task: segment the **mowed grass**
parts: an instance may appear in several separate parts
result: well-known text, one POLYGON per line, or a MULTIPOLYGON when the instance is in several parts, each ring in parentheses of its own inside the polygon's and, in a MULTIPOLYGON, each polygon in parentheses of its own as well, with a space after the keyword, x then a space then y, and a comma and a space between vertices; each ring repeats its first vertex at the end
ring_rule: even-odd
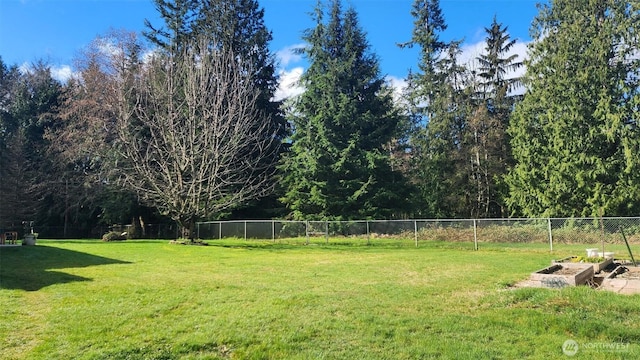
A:
POLYGON ((128 241, 116 244, 93 241, 40 241, 36 247, 0 248, 0 359, 425 359, 429 358, 474 359, 565 358, 561 345, 570 338, 582 345, 574 359, 640 358, 640 296, 627 296, 580 287, 559 290, 539 289, 513 289, 508 286, 527 278, 531 272, 548 265, 551 259, 584 253, 584 246, 563 246, 551 253, 544 244, 487 245, 474 252, 473 244, 422 242, 417 249, 410 241, 367 244, 335 241, 306 245, 302 242, 282 242, 233 240, 212 242, 208 247, 172 245, 165 241, 128 241))

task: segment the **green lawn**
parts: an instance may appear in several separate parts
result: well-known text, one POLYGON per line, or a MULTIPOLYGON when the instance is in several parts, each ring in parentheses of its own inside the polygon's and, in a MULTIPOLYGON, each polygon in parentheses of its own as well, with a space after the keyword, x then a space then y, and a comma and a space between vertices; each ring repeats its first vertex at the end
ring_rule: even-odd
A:
POLYGON ((318 243, 228 240, 212 242, 208 247, 172 245, 165 241, 128 241, 114 244, 94 241, 40 241, 36 247, 0 248, 0 359, 414 359, 437 358, 462 359, 509 359, 532 358, 611 359, 640 357, 640 296, 626 296, 582 287, 559 290, 535 289, 509 289, 509 285, 526 278, 533 271, 548 265, 552 258, 583 254, 585 246, 558 245, 551 255, 546 244, 483 244, 478 252, 473 250, 473 244, 424 242, 417 248, 409 241, 374 242, 372 247, 363 242, 318 243), (580 345, 577 355, 570 358, 562 353, 562 344, 570 338, 580 345))

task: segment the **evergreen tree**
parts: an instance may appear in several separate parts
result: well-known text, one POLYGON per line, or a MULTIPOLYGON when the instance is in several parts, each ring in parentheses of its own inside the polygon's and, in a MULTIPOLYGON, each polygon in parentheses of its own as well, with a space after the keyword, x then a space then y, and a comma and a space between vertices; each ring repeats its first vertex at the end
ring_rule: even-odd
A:
POLYGON ((414 173, 413 177, 421 192, 421 200, 425 204, 420 215, 427 217, 446 217, 469 216, 469 193, 467 176, 463 169, 468 160, 463 152, 464 147, 466 118, 469 112, 466 73, 466 69, 458 64, 459 41, 445 42, 440 39, 440 33, 447 29, 438 0, 415 0, 413 7, 414 27, 411 41, 400 45, 404 47, 420 46, 420 57, 417 72, 410 74, 408 81, 407 99, 413 121, 410 142, 414 173))
POLYGON ((198 0, 154 0, 156 8, 166 27, 155 27, 149 20, 145 19, 145 24, 149 31, 143 31, 143 35, 151 41, 155 45, 167 51, 178 54, 184 51, 182 47, 189 43, 192 33, 192 28, 201 6, 198 0))
POLYGON ((568 216, 637 215, 640 210, 639 161, 638 153, 640 138, 639 120, 640 86, 638 75, 640 68, 638 31, 640 22, 640 5, 639 1, 593 0, 553 0, 547 5, 543 5, 532 26, 533 43, 531 47, 525 80, 527 91, 523 101, 517 106, 509 128, 516 165, 506 178, 510 188, 509 202, 513 210, 528 216, 568 216))
POLYGON ((469 146, 470 181, 473 193, 472 208, 472 216, 477 217, 500 217, 506 215, 504 201, 506 191, 502 179, 510 165, 510 154, 509 141, 506 131, 512 109, 519 96, 511 93, 519 83, 519 79, 510 74, 523 64, 517 60, 518 54, 507 55, 516 43, 515 39, 511 40, 506 28, 501 25, 494 16, 491 26, 484 29, 487 34, 486 40, 485 53, 480 55, 477 59, 479 63, 478 74, 481 83, 477 84, 479 95, 474 95, 475 109, 468 119, 467 133, 469 146))
POLYGON ((481 88, 483 97, 489 101, 488 107, 491 112, 501 116, 503 121, 510 112, 513 105, 513 95, 508 93, 521 83, 519 77, 507 77, 509 73, 521 67, 523 63, 518 61, 518 54, 507 55, 516 43, 516 39, 511 39, 508 33, 508 28, 497 22, 497 18, 495 16, 491 25, 485 31, 487 35, 486 40, 485 53, 480 55, 478 59, 480 65, 479 70, 479 75, 482 79, 481 88))
POLYGON ((447 28, 438 0, 415 0, 412 9, 411 13, 414 18, 414 25, 411 41, 398 45, 404 47, 420 46, 420 57, 418 65, 419 71, 409 75, 410 90, 407 94, 411 104, 414 104, 414 113, 417 123, 423 122, 422 118, 426 116, 426 123, 432 116, 428 108, 444 82, 444 77, 438 69, 443 60, 443 56, 450 44, 440 40, 440 33, 446 30, 447 28))
POLYGON ((13 204, 17 199, 13 199, 13 196, 17 195, 15 187, 19 184, 20 178, 16 177, 16 173, 19 169, 19 164, 15 162, 16 157, 13 153, 16 149, 18 126, 14 112, 12 108, 15 101, 15 92, 14 88, 19 84, 21 74, 16 66, 7 66, 0 56, 0 178, 0 198, 2 198, 2 204, 0 207, 0 227, 5 229, 19 219, 14 219, 15 208, 13 204))
POLYGON ((56 191, 49 186, 56 175, 53 171, 51 154, 47 153, 48 143, 45 135, 56 122, 58 108, 61 102, 62 88, 61 84, 51 76, 50 68, 46 63, 39 61, 30 66, 26 72, 20 74, 15 67, 7 68, 2 63, 2 85, 8 85, 3 90, 0 124, 0 163, 2 171, 2 180, 0 184, 0 196, 3 200, 0 221, 18 226, 23 220, 36 221, 40 224, 46 224, 51 203, 49 201, 56 191))
POLYGON ((316 26, 304 32, 304 40, 310 45, 302 51, 310 61, 310 67, 300 80, 306 89, 300 97, 291 115, 294 131, 290 156, 286 158, 281 167, 284 173, 282 183, 286 191, 283 201, 290 209, 294 218, 324 218, 351 219, 373 217, 377 218, 398 216, 407 204, 406 184, 401 174, 391 169, 389 153, 385 148, 395 136, 400 117, 393 103, 390 89, 380 75, 378 60, 370 51, 365 34, 359 26, 356 11, 352 8, 343 11, 340 1, 336 0, 325 5, 319 1, 312 16, 316 26))

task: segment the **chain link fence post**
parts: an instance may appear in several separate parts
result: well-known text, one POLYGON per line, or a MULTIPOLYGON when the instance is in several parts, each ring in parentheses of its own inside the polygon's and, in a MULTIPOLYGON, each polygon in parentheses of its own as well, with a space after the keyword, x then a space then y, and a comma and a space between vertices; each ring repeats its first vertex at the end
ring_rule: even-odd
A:
POLYGON ((325 243, 328 244, 329 242, 329 228, 328 221, 325 220, 325 243))
POLYGON ((305 228, 306 240, 306 244, 309 245, 309 240, 310 242, 309 235, 309 222, 307 219, 305 222, 305 228))
POLYGON ((370 235, 369 222, 367 219, 366 224, 366 229, 367 241, 367 245, 370 245, 370 235))
POLYGON ((477 221, 475 218, 473 221, 474 240, 474 248, 477 252, 478 248, 478 244, 477 231, 477 221))
POLYGON ((553 252, 553 239, 552 228, 551 219, 549 218, 547 219, 548 225, 548 232, 549 240, 550 252, 553 252))

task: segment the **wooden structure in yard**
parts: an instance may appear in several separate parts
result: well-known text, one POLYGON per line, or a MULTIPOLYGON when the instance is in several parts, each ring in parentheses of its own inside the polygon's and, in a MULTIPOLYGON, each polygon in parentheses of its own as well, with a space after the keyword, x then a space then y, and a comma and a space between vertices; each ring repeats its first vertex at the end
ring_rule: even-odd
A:
POLYGON ((18 233, 14 231, 2 231, 4 232, 0 232, 0 245, 18 245, 18 233))

